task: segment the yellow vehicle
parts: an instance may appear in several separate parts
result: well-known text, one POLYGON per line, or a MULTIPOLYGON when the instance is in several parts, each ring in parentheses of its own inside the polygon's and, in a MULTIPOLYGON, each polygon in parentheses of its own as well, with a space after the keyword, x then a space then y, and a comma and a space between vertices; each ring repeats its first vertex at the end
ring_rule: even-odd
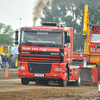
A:
POLYGON ((73 53, 73 56, 74 60, 79 61, 83 63, 81 70, 81 81, 86 82, 87 82, 92 85, 95 84, 97 84, 100 80, 100 25, 92 25, 89 23, 89 18, 88 5, 85 5, 84 14, 83 29, 83 33, 84 45, 85 49, 84 47, 84 53, 73 53), (89 26, 91 25, 91 29, 89 29, 89 26))
MULTIPOLYGON (((9 58, 8 67, 10 67, 11 66, 11 68, 17 68, 18 67, 18 55, 16 54, 17 48, 13 49, 14 47, 9 47, 9 46, 0 46, 0 54, 3 54, 4 55, 6 52, 9 58), (13 54, 12 51, 13 51, 13 54), (14 50, 14 51, 13 50, 14 50)), ((2 63, 2 67, 3 67, 3 63, 2 63)))
POLYGON ((85 5, 84 13, 84 17, 83 28, 83 38, 85 38, 84 44, 85 48, 84 49, 84 53, 89 53, 89 39, 90 41, 89 32, 89 18, 88 5, 85 5))
POLYGON ((3 53, 1 54, 6 53, 8 52, 8 46, 0 46, 0 53, 3 53))

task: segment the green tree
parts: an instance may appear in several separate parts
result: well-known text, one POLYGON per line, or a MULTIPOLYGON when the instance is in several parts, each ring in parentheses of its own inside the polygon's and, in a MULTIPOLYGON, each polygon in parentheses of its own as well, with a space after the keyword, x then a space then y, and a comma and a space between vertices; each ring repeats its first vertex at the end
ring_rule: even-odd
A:
POLYGON ((100 14, 100 3, 96 5, 89 8, 89 12, 90 12, 89 18, 91 23, 94 24, 100 25, 100 16, 99 18, 100 14))
POLYGON ((59 15, 60 16, 58 7, 56 3, 56 1, 53 1, 52 5, 50 2, 48 2, 43 11, 43 16, 41 18, 41 23, 44 22, 54 22, 59 23, 59 15), (57 14, 58 16, 56 16, 57 14), (55 4, 56 4, 56 5, 55 6, 55 4), (49 7, 50 7, 50 8, 49 9, 49 7), (51 13, 52 13, 52 14, 51 15, 51 13))
POLYGON ((66 7, 66 2, 62 2, 65 4, 60 3, 60 5, 58 2, 54 1, 52 3, 48 3, 46 7, 44 8, 43 13, 41 17, 41 23, 44 22, 57 22, 58 25, 62 24, 66 24, 64 25, 68 27, 73 27, 74 29, 74 49, 75 51, 76 47, 80 47, 80 46, 83 47, 83 43, 82 39, 81 37, 80 39, 82 32, 82 24, 81 19, 83 15, 83 11, 82 10, 84 7, 83 3, 82 5, 81 3, 80 7, 76 7, 73 5, 70 7, 66 7), (80 38, 78 39, 80 40, 77 42, 81 43, 78 45, 78 43, 76 42, 78 37, 80 38), (80 37, 78 36, 81 35, 80 36, 80 37), (82 42, 80 42, 81 40, 82 42), (75 35, 76 34, 78 35, 75 35))
POLYGON ((57 22, 58 25, 63 24, 64 24, 68 27, 73 27, 74 31, 74 37, 73 48, 75 52, 76 48, 80 48, 80 46, 83 50, 84 46, 84 42, 82 38, 83 31, 82 33, 83 26, 83 22, 84 10, 85 5, 88 4, 89 6, 90 18, 90 22, 94 24, 100 24, 99 18, 100 14, 100 0, 94 0, 96 1, 92 0, 80 0, 82 1, 78 0, 55 0, 53 1, 51 2, 53 3, 48 3, 43 10, 43 13, 41 15, 41 23, 44 22, 57 22), (98 3, 98 5, 95 4, 98 3))
POLYGON ((14 31, 11 27, 10 25, 6 25, 2 23, 0 23, 0 44, 3 45, 13 45, 14 39, 13 37, 14 31))

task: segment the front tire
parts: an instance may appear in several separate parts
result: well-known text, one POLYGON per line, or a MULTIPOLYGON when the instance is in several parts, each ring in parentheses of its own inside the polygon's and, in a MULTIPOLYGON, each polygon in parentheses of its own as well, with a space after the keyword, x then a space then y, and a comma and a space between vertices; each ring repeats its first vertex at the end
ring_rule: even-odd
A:
POLYGON ((22 85, 28 85, 29 84, 29 80, 26 78, 21 78, 21 81, 22 85))
POLYGON ((65 80, 59 80, 59 86, 66 87, 67 86, 67 82, 66 77, 68 73, 67 71, 67 67, 66 69, 65 74, 65 80))
POLYGON ((67 85, 67 81, 65 80, 59 80, 59 86, 66 87, 67 85))

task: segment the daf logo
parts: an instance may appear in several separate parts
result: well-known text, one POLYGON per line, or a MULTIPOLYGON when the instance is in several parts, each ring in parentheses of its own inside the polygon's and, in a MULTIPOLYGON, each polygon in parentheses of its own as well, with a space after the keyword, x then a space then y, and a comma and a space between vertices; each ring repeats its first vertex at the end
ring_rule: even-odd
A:
POLYGON ((59 53, 51 53, 51 55, 59 55, 59 53))

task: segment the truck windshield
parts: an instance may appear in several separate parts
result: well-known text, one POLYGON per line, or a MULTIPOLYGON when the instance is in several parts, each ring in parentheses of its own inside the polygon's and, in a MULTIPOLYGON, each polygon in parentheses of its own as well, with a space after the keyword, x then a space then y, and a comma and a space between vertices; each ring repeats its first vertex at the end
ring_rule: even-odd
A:
POLYGON ((60 32, 43 32, 29 31, 31 32, 27 31, 22 31, 21 36, 21 43, 31 42, 34 43, 41 43, 45 44, 46 43, 55 44, 62 45, 62 33, 60 32))
POLYGON ((100 44, 100 34, 98 34, 94 33, 93 35, 92 33, 91 42, 99 42, 100 44))

